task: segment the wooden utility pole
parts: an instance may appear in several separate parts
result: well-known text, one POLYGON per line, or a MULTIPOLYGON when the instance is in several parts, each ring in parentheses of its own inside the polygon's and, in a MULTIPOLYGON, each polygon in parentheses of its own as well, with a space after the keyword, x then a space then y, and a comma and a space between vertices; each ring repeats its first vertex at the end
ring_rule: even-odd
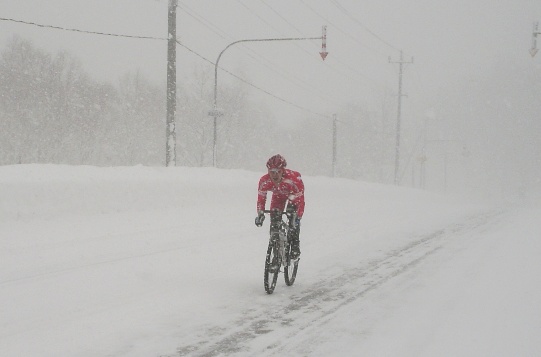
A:
POLYGON ((167 167, 176 165, 176 133, 175 128, 176 106, 176 11, 178 0, 169 0, 168 17, 168 39, 167 62, 167 102, 166 125, 166 165, 167 167))
POLYGON ((398 96, 397 124, 396 134, 395 155, 395 171, 394 184, 397 185, 399 184, 399 171, 400 149, 400 136, 401 114, 401 100, 403 95, 402 92, 402 83, 403 65, 407 63, 413 63, 413 59, 407 62, 403 60, 403 53, 404 52, 400 51, 400 60, 393 62, 389 57, 389 63, 399 63, 399 73, 398 96))

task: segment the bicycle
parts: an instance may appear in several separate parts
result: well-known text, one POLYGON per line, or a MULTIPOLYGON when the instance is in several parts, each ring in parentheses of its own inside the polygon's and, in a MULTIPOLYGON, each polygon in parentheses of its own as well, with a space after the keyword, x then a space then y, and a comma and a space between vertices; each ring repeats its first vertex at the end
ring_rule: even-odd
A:
POLYGON ((278 210, 264 210, 263 213, 271 214, 270 238, 265 261, 264 280, 264 286, 267 294, 272 294, 275 288, 280 269, 283 265, 284 278, 287 286, 291 286, 295 280, 298 268, 300 258, 294 259, 290 259, 291 247, 291 243, 288 236, 288 232, 293 228, 296 215, 296 212, 282 212, 278 210), (287 218, 287 223, 283 218, 284 214, 287 218))

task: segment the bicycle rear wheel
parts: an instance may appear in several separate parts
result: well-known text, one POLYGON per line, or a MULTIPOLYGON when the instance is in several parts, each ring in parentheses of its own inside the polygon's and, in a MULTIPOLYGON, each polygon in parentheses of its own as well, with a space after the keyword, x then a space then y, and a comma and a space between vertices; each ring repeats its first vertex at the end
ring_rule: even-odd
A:
POLYGON ((264 280, 264 284, 265 290, 268 294, 272 294, 276 285, 277 280, 280 267, 279 255, 277 254, 277 250, 274 245, 273 242, 269 242, 265 261, 264 280))
POLYGON ((291 286, 294 283, 298 269, 299 259, 292 260, 290 257, 291 248, 291 244, 288 244, 287 249, 286 260, 287 260, 284 268, 284 276, 285 282, 287 286, 291 286))

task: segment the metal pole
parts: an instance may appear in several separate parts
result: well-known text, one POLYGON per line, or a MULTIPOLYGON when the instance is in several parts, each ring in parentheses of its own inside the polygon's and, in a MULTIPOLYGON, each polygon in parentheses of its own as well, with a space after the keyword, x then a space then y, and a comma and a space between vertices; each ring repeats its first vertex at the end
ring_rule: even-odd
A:
POLYGON ((396 131, 395 155, 395 173, 394 184, 397 185, 399 184, 398 180, 399 170, 400 142, 400 136, 401 114, 401 110, 402 88, 402 84, 403 62, 403 52, 401 50, 400 54, 399 71, 398 98, 397 120, 396 131))
POLYGON ((447 176, 448 160, 448 156, 447 147, 446 150, 444 157, 444 192, 447 193, 447 176))
POLYGON ((166 124, 166 165, 167 167, 176 165, 176 136, 175 125, 176 103, 176 8, 179 0, 169 0, 168 19, 168 40, 167 83, 167 101, 166 124))
POLYGON ((332 177, 336 177, 336 168, 337 148, 337 115, 333 113, 333 147, 332 168, 332 177))
POLYGON ((399 63, 399 72, 398 95, 397 123, 396 132, 395 157, 395 171, 394 184, 397 185, 399 184, 399 173, 400 151, 400 135, 401 115, 401 111, 402 89, 402 85, 403 63, 413 63, 413 60, 409 62, 404 62, 403 57, 403 53, 404 52, 400 51, 400 60, 397 62, 391 62, 389 57, 389 63, 399 63))
POLYGON ((209 115, 213 117, 213 130, 214 134, 213 143, 213 167, 217 167, 217 117, 224 115, 218 108, 218 92, 217 88, 218 78, 218 65, 222 55, 228 48, 238 43, 245 42, 253 42, 276 41, 284 41, 307 40, 321 39, 324 37, 308 37, 306 38, 283 38, 261 39, 251 39, 239 40, 231 43, 224 48, 219 54, 215 63, 214 97, 213 106, 213 110, 209 111, 209 115))
POLYGON ((423 139, 423 143, 421 161, 420 182, 420 187, 421 189, 425 189, 426 185, 426 167, 425 167, 427 159, 426 154, 427 139, 428 125, 428 118, 425 118, 424 128, 423 139))

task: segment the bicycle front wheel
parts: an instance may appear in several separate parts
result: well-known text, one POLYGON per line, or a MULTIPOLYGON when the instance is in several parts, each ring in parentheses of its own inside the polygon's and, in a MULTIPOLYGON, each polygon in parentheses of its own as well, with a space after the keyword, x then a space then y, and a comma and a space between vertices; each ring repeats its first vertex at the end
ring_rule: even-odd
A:
POLYGON ((272 242, 269 242, 265 261, 264 280, 264 284, 265 290, 268 294, 272 294, 275 288, 280 268, 279 256, 276 248, 272 242))
POLYGON ((294 283, 298 269, 299 259, 292 260, 290 257, 291 249, 291 244, 288 244, 286 258, 286 262, 284 272, 284 276, 285 282, 287 286, 291 286, 294 283))

